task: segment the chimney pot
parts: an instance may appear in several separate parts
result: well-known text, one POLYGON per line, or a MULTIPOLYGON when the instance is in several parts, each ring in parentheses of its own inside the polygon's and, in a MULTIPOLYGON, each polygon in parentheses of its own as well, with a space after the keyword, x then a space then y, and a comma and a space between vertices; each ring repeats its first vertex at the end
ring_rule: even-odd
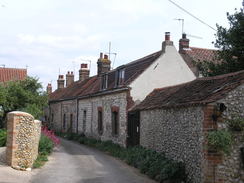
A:
POLYGON ((87 65, 88 64, 83 64, 85 63, 81 64, 81 69, 84 68, 88 68, 87 65))
POLYGON ((73 71, 71 71, 71 75, 73 75, 73 71))
POLYGON ((165 41, 170 41, 170 32, 165 32, 165 41))
POLYGON ((100 59, 104 58, 103 57, 103 53, 101 51, 100 53, 100 59))
POLYGON ((84 81, 85 79, 89 78, 89 74, 90 72, 88 68, 88 64, 83 63, 82 62, 81 67, 79 71, 79 79, 80 81, 84 81))
POLYGON ((108 55, 105 54, 104 57, 104 59, 108 59, 108 55))
POLYGON ((183 53, 184 54, 185 53, 185 49, 188 49, 189 47, 189 39, 187 39, 185 32, 184 34, 183 32, 182 37, 179 41, 179 53, 183 53))

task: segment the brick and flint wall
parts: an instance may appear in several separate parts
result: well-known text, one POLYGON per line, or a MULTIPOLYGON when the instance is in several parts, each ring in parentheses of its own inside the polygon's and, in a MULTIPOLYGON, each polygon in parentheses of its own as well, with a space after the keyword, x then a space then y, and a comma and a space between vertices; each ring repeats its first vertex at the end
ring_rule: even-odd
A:
POLYGON ((203 148, 202 144, 203 142, 203 123, 204 115, 201 107, 190 107, 189 108, 159 109, 143 111, 140 114, 141 123, 140 130, 140 144, 145 147, 157 150, 157 151, 164 152, 166 156, 175 160, 184 162, 186 166, 186 170, 191 180, 196 183, 201 183, 203 177, 202 172, 203 152, 202 154, 203 148))

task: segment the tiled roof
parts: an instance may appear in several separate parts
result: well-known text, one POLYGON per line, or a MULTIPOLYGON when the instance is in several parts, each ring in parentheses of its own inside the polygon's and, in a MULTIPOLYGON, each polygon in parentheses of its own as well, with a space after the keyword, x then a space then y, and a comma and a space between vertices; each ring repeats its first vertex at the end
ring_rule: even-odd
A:
POLYGON ((23 69, 9 68, 0 68, 0 82, 6 82, 10 81, 23 80, 26 78, 27 74, 27 69, 23 69))
POLYGON ((187 83, 165 88, 156 89, 147 96, 144 101, 143 101, 138 105, 133 108, 133 110, 145 110, 159 108, 165 108, 181 106, 185 106, 199 104, 204 104, 213 102, 221 99, 227 95, 230 91, 243 84, 244 84, 244 69, 243 71, 212 77, 200 78, 193 81, 187 83))
POLYGON ((69 99, 79 97, 91 95, 108 91, 111 91, 120 88, 125 88, 134 80, 147 68, 163 53, 160 51, 154 53, 142 58, 124 65, 119 67, 119 69, 124 69, 125 71, 125 76, 123 85, 118 86, 120 87, 115 87, 115 81, 116 73, 117 69, 112 70, 107 73, 108 75, 108 88, 105 90, 100 91, 101 81, 100 77, 96 76, 91 77, 81 82, 82 81, 77 81, 72 84, 66 88, 60 89, 59 89, 55 91, 49 95, 49 101, 53 101, 69 99))
POLYGON ((184 50, 181 54, 182 58, 184 59, 186 63, 197 77, 199 75, 197 66, 196 68, 196 63, 202 62, 205 61, 210 61, 215 63, 219 62, 216 57, 217 55, 217 50, 211 49, 199 48, 193 47, 188 48, 190 49, 184 49, 184 50))

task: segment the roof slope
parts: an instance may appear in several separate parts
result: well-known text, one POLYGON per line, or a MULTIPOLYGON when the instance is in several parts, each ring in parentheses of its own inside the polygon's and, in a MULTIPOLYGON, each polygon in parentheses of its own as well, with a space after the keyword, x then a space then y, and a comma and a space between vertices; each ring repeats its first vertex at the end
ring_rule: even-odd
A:
POLYGON ((147 68, 162 54, 162 51, 158 51, 145 57, 121 66, 117 69, 122 69, 122 67, 125 71, 125 77, 123 85, 117 86, 115 88, 115 81, 117 68, 108 72, 108 88, 105 90, 100 91, 101 81, 101 80, 97 75, 89 78, 81 82, 82 81, 77 81, 72 84, 66 88, 60 89, 59 89, 55 91, 49 95, 49 101, 54 101, 68 99, 79 97, 101 93, 111 90, 111 91, 120 88, 125 88, 134 80, 147 68))
POLYGON ((200 48, 192 47, 188 48, 190 49, 184 49, 183 52, 180 53, 182 57, 185 61, 186 63, 196 76, 200 75, 199 74, 198 68, 196 67, 196 63, 199 63, 205 61, 210 61, 216 63, 218 63, 219 62, 216 57, 217 55, 217 50, 211 49, 200 48))
POLYGON ((238 72, 217 76, 214 77, 200 78, 190 82, 170 87, 160 88, 161 89, 156 89, 147 96, 144 101, 143 101, 138 105, 133 108, 133 110, 143 110, 159 108, 163 108, 180 106, 184 106, 196 104, 204 104, 213 102, 218 100, 224 97, 232 90, 244 83, 244 70, 238 72))
POLYGON ((9 68, 0 68, 0 82, 6 82, 10 81, 23 80, 26 78, 27 74, 27 69, 23 69, 9 68))

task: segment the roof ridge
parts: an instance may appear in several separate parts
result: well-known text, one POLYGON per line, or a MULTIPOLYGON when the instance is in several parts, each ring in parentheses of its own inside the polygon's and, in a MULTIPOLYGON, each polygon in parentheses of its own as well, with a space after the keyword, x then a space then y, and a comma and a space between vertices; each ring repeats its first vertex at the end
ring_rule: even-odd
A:
POLYGON ((220 51, 218 49, 214 49, 206 48, 192 47, 188 47, 191 49, 198 49, 205 50, 216 51, 220 51))
POLYGON ((244 73, 244 70, 240 70, 240 71, 233 72, 220 75, 212 76, 204 77, 195 79, 198 80, 210 80, 211 78, 211 80, 215 79, 219 79, 231 76, 233 76, 237 75, 241 73, 244 73))

